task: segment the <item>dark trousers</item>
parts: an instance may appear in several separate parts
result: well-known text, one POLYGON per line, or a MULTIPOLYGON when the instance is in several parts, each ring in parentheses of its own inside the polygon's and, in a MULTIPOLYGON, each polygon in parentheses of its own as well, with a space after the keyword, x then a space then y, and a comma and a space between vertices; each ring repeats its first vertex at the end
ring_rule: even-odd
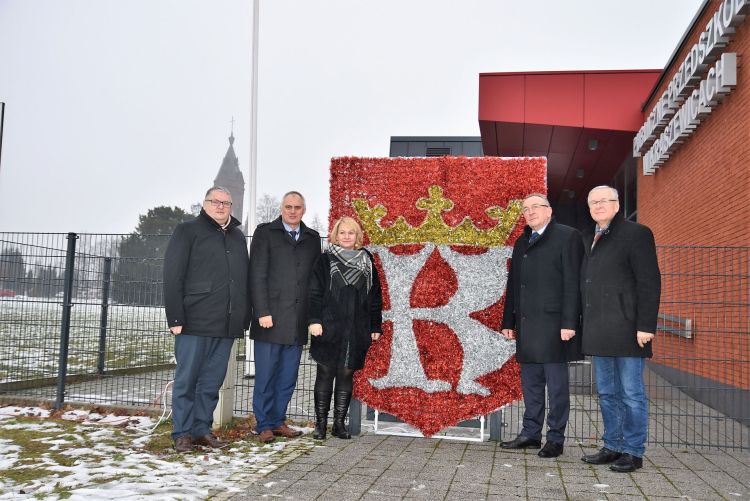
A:
POLYGON ((545 409, 545 385, 549 396, 549 408, 547 414, 547 442, 563 443, 565 438, 565 430, 568 421, 570 404, 568 367, 568 363, 547 363, 543 364, 521 363, 521 382, 525 408, 523 419, 523 429, 520 434, 531 439, 541 440, 545 409))
POLYGON ((286 412, 297 382, 298 371, 303 347, 299 345, 285 345, 255 340, 255 383, 253 393, 253 412, 257 422, 256 429, 258 433, 268 429, 275 429, 286 422, 286 412))
POLYGON ((229 358, 234 339, 179 334, 174 336, 176 365, 172 395, 173 438, 189 434, 196 439, 210 433, 213 420, 213 413, 218 401, 218 393, 225 377, 229 358))
POLYGON ((352 393, 353 383, 353 378, 354 370, 343 367, 333 367, 318 363, 317 367, 315 384, 314 388, 316 392, 321 392, 326 393, 330 396, 334 389, 334 379, 336 392, 345 392, 352 393))

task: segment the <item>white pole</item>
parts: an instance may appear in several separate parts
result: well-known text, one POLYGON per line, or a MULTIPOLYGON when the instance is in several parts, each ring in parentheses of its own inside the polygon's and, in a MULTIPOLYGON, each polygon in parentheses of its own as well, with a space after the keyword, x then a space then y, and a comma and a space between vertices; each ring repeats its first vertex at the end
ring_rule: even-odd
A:
MULTIPOLYGON (((259 30, 259 0, 253 0, 252 63, 251 102, 251 127, 250 150, 250 160, 248 181, 249 185, 249 196, 248 233, 254 232, 256 226, 257 174, 257 145, 258 75, 258 52, 259 30)), ((245 339, 245 378, 253 378, 255 373, 254 362, 254 344, 247 333, 245 339)))

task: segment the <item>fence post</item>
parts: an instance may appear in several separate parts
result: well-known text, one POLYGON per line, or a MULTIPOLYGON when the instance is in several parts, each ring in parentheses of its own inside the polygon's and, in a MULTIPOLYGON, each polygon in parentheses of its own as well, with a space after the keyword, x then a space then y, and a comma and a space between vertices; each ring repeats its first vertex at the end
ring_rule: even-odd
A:
POLYGON ((76 233, 69 232, 67 236, 68 243, 67 244, 63 293, 63 307, 61 319, 61 330, 58 369, 56 401, 55 402, 55 409, 60 409, 64 402, 65 382, 66 378, 69 340, 71 315, 72 311, 72 295, 76 242, 78 237, 76 233))
POLYGON ((219 398, 213 414, 213 424, 212 428, 216 429, 227 426, 232 421, 234 409, 234 396, 236 380, 237 366, 237 357, 239 340, 235 339, 232 346, 228 363, 227 372, 223 383, 219 390, 219 398))
POLYGON ((101 303, 100 326, 98 357, 97 366, 98 370, 98 374, 103 375, 105 370, 106 336, 107 331, 108 319, 109 291, 110 290, 112 258, 107 256, 104 260, 104 264, 102 286, 102 298, 101 303))
POLYGON ((489 417, 490 440, 499 442, 502 438, 502 429, 505 424, 504 421, 504 408, 501 408, 492 412, 489 417))
POLYGON ((352 435, 359 435, 361 432, 362 408, 361 401, 356 399, 352 399, 350 403, 349 410, 349 430, 352 435))

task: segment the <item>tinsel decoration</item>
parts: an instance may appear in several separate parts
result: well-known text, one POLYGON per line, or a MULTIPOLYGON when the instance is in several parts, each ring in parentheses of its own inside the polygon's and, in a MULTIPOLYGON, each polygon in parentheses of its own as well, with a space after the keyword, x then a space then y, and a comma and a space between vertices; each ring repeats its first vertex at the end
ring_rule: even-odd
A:
POLYGON ((515 344, 504 339, 499 333, 508 262, 514 242, 524 228, 519 208, 525 195, 535 192, 546 193, 546 162, 545 158, 451 157, 419 158, 346 158, 333 158, 331 165, 331 200, 330 223, 345 215, 359 219, 365 232, 367 246, 375 256, 384 294, 384 334, 369 350, 364 368, 355 374, 354 395, 369 406, 398 417, 429 436, 460 421, 488 413, 521 398, 520 371, 515 359, 515 344))

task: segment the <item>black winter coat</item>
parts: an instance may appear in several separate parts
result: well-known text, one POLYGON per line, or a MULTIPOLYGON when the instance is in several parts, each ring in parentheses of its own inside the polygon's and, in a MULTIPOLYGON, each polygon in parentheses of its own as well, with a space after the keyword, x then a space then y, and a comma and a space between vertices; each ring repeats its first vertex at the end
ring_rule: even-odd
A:
POLYGON ((580 233, 573 228, 559 224, 552 219, 542 234, 529 246, 531 228, 527 226, 516 242, 513 251, 506 289, 502 329, 515 329, 517 361, 521 363, 558 363, 582 359, 581 348, 579 279, 583 250, 580 233), (561 339, 561 329, 571 329, 576 331, 576 335, 566 342, 561 339))
POLYGON ((253 312, 251 330, 251 338, 261 341, 286 345, 303 345, 307 343, 308 332, 307 327, 308 281, 314 263, 321 253, 321 241, 318 232, 300 223, 298 240, 294 240, 286 231, 280 217, 271 222, 260 224, 253 235, 250 250, 250 284, 253 312), (273 327, 268 329, 260 327, 258 318, 272 315, 273 327))
POLYGON ((581 270, 581 289, 583 308, 583 352, 588 355, 609 356, 652 357, 652 343, 646 343, 643 349, 638 346, 636 332, 641 331, 655 334, 660 300, 661 280, 653 234, 648 227, 626 220, 618 212, 611 222, 609 227, 591 250, 594 234, 593 227, 583 235, 585 255, 581 270))
POLYGON ((246 239, 239 227, 240 222, 232 217, 226 231, 202 210, 195 219, 180 224, 176 227, 167 247, 164 260, 164 288, 165 310, 169 327, 183 326, 182 333, 201 336, 238 338, 249 325, 248 276, 248 256, 246 239))
POLYGON ((317 261, 310 280, 309 295, 310 306, 308 324, 322 323, 322 336, 311 336, 310 356, 317 362, 332 367, 346 367, 354 370, 363 368, 365 358, 372 341, 371 333, 382 333, 382 298, 381 287, 376 267, 372 261, 372 256, 368 251, 372 264, 372 285, 368 294, 364 289, 358 290, 351 286, 346 286, 335 291, 331 290, 330 264, 332 259, 337 259, 325 251, 317 261))

